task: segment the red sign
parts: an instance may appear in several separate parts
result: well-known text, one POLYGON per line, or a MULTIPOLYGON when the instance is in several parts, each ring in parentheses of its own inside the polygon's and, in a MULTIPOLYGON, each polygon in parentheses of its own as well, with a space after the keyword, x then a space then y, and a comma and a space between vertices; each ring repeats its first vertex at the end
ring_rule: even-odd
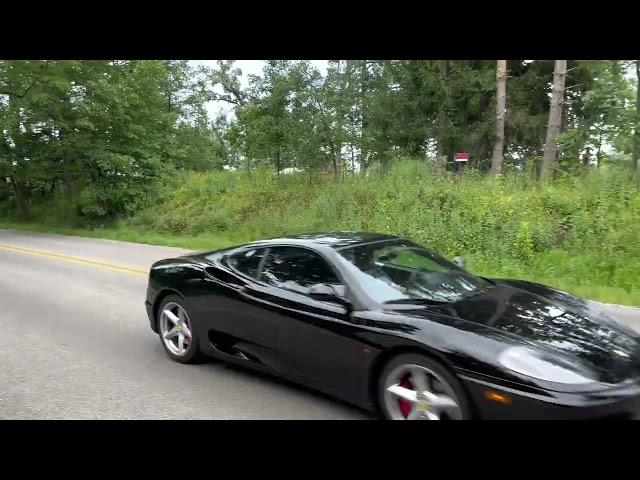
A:
POLYGON ((460 162, 467 162, 469 159, 469 154, 467 153, 456 153, 455 157, 455 161, 460 162))

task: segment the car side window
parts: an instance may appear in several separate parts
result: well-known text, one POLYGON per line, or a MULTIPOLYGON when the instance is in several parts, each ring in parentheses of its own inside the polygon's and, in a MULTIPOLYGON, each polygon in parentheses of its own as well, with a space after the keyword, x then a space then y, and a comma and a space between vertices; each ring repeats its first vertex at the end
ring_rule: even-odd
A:
POLYGON ((270 249, 266 259, 261 279, 272 285, 306 295, 310 287, 319 283, 336 286, 343 291, 341 282, 327 263, 321 256, 304 248, 290 247, 275 247, 270 249))
POLYGON ((252 278, 256 278, 258 274, 261 262, 266 251, 266 248, 257 248, 255 249, 246 250, 230 255, 227 259, 228 265, 233 269, 243 274, 252 278))

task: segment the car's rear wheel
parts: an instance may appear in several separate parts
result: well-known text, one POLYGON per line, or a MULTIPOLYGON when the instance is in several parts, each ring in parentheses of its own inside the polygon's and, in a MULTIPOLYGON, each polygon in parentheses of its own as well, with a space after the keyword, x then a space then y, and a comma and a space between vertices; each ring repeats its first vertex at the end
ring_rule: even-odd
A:
POLYGON ((183 305, 183 299, 176 295, 170 295, 163 300, 158 310, 158 330, 160 339, 163 346, 168 355, 174 360, 180 363, 189 364, 201 363, 206 360, 206 356, 200 350, 196 331, 191 320, 186 311, 183 305))
POLYGON ((402 354, 390 360, 384 368, 380 377, 378 387, 378 401, 383 417, 390 420, 462 420, 471 419, 472 415, 469 401, 459 381, 441 365, 437 362, 423 355, 417 354, 402 354))

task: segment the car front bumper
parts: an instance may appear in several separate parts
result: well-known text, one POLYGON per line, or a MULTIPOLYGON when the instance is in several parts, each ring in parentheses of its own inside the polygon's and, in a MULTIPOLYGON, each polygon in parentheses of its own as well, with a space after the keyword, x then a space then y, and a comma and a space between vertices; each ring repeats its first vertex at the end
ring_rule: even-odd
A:
POLYGON ((599 392, 598 394, 556 393, 545 395, 524 392, 465 376, 462 380, 467 391, 470 395, 480 417, 485 420, 640 420, 640 385, 633 386, 625 389, 613 389, 608 392, 599 392))

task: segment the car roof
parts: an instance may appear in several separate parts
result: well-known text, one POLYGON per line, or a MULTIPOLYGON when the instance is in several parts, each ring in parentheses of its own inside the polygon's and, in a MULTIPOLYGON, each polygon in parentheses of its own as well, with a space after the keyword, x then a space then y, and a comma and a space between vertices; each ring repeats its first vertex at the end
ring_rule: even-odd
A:
POLYGON ((327 232, 309 233, 296 235, 276 237, 267 239, 259 240, 247 244, 244 246, 265 246, 279 244, 319 246, 330 247, 336 249, 368 243, 389 240, 395 240, 401 238, 396 236, 373 232, 361 231, 335 231, 333 232, 327 232))

